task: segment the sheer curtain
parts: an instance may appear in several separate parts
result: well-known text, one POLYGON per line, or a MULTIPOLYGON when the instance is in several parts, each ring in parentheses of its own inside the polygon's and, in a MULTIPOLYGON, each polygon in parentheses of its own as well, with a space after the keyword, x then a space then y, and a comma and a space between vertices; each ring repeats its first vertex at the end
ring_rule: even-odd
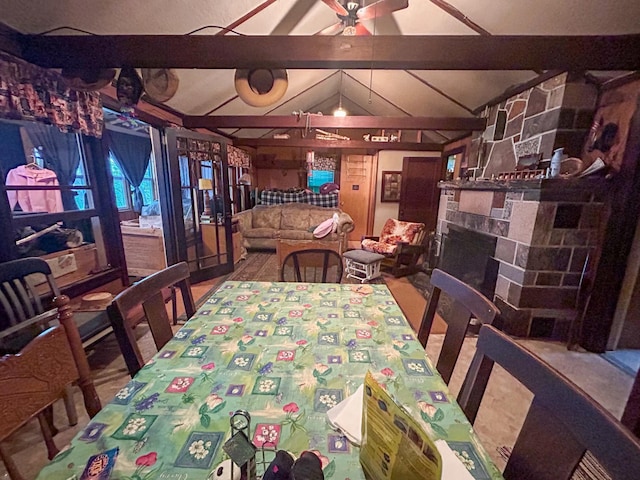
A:
POLYGON ((134 211, 140 213, 144 202, 142 193, 140 187, 149 164, 152 146, 150 138, 141 136, 122 133, 109 130, 105 130, 105 136, 108 138, 110 151, 120 166, 125 177, 132 187, 133 207, 134 211))

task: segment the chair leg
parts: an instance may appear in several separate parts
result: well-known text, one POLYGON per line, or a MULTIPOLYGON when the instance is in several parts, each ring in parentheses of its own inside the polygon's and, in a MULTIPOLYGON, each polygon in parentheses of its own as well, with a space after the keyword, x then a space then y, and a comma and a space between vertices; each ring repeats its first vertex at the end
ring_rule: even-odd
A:
POLYGON ((59 452, 59 451, 55 444, 48 420, 44 413, 39 413, 37 417, 40 424, 41 429, 45 442, 47 448, 48 456, 49 460, 53 459, 59 452))
POLYGON ((8 451, 3 447, 0 442, 0 456, 5 466, 5 468, 11 480, 25 480, 18 470, 16 465, 13 461, 8 451))
MULTIPOLYGON (((47 422, 48 430, 51 434, 53 436, 57 435, 58 431, 54 424, 53 417, 53 406, 51 405, 44 409, 42 413, 43 417, 47 422)), ((43 430, 43 436, 46 434, 43 430)))
POLYGON ((74 388, 70 385, 65 388, 63 395, 63 399, 70 427, 71 426, 75 426, 78 422, 78 418, 77 411, 75 406, 73 389, 74 388))

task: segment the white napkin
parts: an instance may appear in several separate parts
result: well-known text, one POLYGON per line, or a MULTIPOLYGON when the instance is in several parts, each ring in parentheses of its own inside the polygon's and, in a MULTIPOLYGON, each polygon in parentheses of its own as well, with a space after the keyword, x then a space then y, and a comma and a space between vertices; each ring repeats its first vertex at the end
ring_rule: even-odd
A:
POLYGON ((446 442, 446 441, 440 439, 435 441, 435 444, 442 458, 442 480, 474 480, 473 477, 467 469, 446 442))
MULTIPOLYGON (((361 435, 362 413, 363 403, 363 385, 360 385, 354 393, 326 412, 330 424, 335 428, 339 429, 342 434, 351 442, 357 446, 360 446, 362 440, 361 435)), ((435 444, 442 458, 442 480, 473 480, 472 476, 467 469, 449 446, 444 440, 436 440, 435 444)))
POLYGON ((344 436, 351 442, 357 446, 361 445, 361 429, 362 419, 363 397, 363 385, 360 385, 354 394, 351 395, 326 412, 330 424, 335 428, 339 429, 344 436))

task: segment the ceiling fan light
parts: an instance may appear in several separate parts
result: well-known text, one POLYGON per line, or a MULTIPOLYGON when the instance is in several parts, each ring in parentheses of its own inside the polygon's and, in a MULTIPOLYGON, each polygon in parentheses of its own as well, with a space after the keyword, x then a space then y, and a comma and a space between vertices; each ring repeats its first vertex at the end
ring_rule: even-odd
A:
POLYGON ((355 26, 345 26, 345 27, 342 33, 343 36, 355 36, 357 35, 357 31, 355 26))

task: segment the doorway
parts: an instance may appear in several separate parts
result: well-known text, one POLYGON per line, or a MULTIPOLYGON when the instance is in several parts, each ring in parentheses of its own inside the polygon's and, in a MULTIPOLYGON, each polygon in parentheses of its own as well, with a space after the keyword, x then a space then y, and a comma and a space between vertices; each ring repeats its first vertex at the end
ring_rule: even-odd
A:
POLYGON ((167 256, 169 264, 185 261, 189 265, 192 282, 196 283, 233 272, 233 260, 230 187, 226 143, 224 139, 210 135, 168 128, 163 131, 163 160, 159 171, 162 211, 162 220, 165 232, 167 256))
POLYGON ((399 210, 399 220, 425 223, 427 231, 434 231, 436 226, 440 193, 437 185, 442 177, 442 163, 440 157, 403 157, 403 163, 399 210))
POLYGON ((375 191, 375 183, 376 174, 375 170, 374 157, 369 155, 347 155, 342 158, 340 173, 340 208, 351 216, 354 222, 355 228, 347 237, 352 246, 359 246, 362 236, 370 235, 373 225, 372 198, 375 191))

